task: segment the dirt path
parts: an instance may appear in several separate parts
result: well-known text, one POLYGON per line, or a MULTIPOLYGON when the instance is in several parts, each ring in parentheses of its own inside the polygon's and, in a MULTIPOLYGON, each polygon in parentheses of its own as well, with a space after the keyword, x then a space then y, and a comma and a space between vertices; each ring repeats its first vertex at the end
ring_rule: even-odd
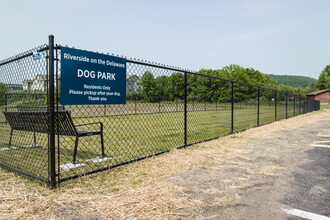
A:
POLYGON ((281 202, 292 190, 289 181, 290 174, 307 156, 305 150, 311 149, 310 143, 321 130, 327 129, 330 122, 330 110, 303 115, 256 128, 180 150, 174 150, 169 153, 125 166, 65 183, 58 190, 52 191, 37 182, 32 182, 26 178, 0 168, 0 219, 18 219, 22 218, 41 219, 285 219, 286 215, 280 210, 284 206, 281 202))
MULTIPOLYGON (((173 184, 183 187, 182 192, 191 199, 200 201, 202 205, 195 207, 189 207, 178 210, 175 212, 189 214, 198 219, 282 219, 286 218, 281 208, 286 207, 281 201, 285 199, 286 195, 290 194, 293 188, 290 184, 291 173, 302 163, 306 157, 305 150, 310 149, 310 145, 313 140, 318 140, 317 134, 321 131, 328 128, 330 121, 328 116, 328 120, 316 120, 315 123, 301 126, 296 128, 285 128, 286 122, 280 122, 284 128, 266 132, 271 138, 264 137, 260 138, 240 144, 232 146, 233 151, 239 152, 239 155, 228 160, 224 160, 220 158, 216 159, 205 166, 183 172, 173 176, 170 179, 173 184)), ((330 194, 323 187, 323 195, 330 194)), ((242 136, 238 135, 238 137, 244 137, 249 135, 242 134, 242 136)), ((330 209, 327 204, 323 208, 330 209)), ((330 202, 330 196, 326 199, 330 202)), ((303 187, 299 190, 305 190, 303 187)))

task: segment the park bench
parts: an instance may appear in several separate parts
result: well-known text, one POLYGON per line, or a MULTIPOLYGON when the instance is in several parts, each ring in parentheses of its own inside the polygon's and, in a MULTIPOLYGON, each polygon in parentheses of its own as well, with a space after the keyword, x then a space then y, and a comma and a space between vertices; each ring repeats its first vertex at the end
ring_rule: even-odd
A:
MULTIPOLYGON (((49 124, 49 113, 46 108, 23 108, 18 111, 3 111, 7 121, 11 128, 10 139, 8 148, 12 147, 11 146, 13 130, 22 131, 34 132, 34 143, 36 146, 36 140, 35 133, 50 133, 49 124)), ((101 139, 101 143, 102 157, 105 157, 104 151, 103 130, 103 126, 102 122, 97 122, 84 124, 74 125, 69 110, 60 109, 55 112, 55 120, 54 127, 56 136, 57 135, 71 136, 76 137, 73 158, 73 164, 76 164, 76 158, 79 138, 89 136, 96 135, 100 135, 101 139), (94 124, 99 124, 101 128, 97 131, 89 131, 77 129, 78 128, 84 127, 94 124)))

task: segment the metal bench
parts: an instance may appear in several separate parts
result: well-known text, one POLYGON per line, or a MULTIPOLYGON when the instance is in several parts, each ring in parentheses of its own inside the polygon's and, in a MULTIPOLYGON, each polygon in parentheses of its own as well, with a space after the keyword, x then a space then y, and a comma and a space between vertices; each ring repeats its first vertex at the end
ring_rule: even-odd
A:
MULTIPOLYGON (((54 123, 55 134, 58 135, 72 136, 76 137, 73 158, 73 164, 77 163, 76 162, 76 158, 79 138, 89 136, 96 135, 100 135, 101 139, 101 143, 102 157, 105 157, 104 151, 103 130, 103 126, 102 122, 97 122, 84 124, 74 125, 74 124, 69 111, 67 110, 59 110, 55 112, 55 125, 54 123), (77 127, 81 127, 93 124, 100 124, 100 131, 93 131, 77 130, 77 127)), ((35 108, 31 111, 28 109, 17 111, 3 111, 4 116, 5 114, 6 119, 11 127, 10 139, 9 144, 10 149, 11 145, 13 130, 34 132, 34 143, 36 146, 36 140, 35 133, 49 133, 49 112, 45 108, 35 111, 35 108)))

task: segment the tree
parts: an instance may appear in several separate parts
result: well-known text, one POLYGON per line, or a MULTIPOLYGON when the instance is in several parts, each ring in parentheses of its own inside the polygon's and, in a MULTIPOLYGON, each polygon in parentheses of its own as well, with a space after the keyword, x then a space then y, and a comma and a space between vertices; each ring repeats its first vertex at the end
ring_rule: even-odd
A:
POLYGON ((156 96, 160 99, 163 100, 167 100, 169 96, 168 91, 168 87, 169 81, 168 79, 169 77, 165 75, 158 76, 155 80, 157 92, 156 96))
POLYGON ((294 88, 293 93, 297 95, 304 96, 307 94, 304 89, 300 88, 294 88))
POLYGON ((145 101, 150 102, 154 102, 156 98, 156 94, 157 90, 156 86, 156 82, 153 75, 150 71, 147 71, 142 75, 141 80, 141 84, 143 88, 142 95, 143 93, 144 99, 145 101))
POLYGON ((277 90, 282 91, 289 93, 293 93, 293 89, 290 85, 286 85, 280 84, 277 88, 277 90))
POLYGON ((330 87, 330 65, 327 65, 321 73, 317 82, 315 86, 320 90, 327 89, 329 89, 330 87))
POLYGON ((175 99, 184 99, 184 76, 182 73, 176 72, 177 73, 173 73, 168 79, 168 94, 170 98, 175 99))

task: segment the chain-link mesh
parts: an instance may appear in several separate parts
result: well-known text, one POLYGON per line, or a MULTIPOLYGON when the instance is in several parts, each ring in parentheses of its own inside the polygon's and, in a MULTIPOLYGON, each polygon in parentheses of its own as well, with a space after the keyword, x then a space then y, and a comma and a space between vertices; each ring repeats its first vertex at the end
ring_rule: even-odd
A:
POLYGON ((231 86, 230 82, 225 81, 208 77, 203 75, 187 74, 187 144, 191 144, 225 135, 231 133, 231 111, 230 96, 231 86))
POLYGON ((286 106, 287 94, 284 92, 277 92, 277 120, 279 120, 286 119, 286 106))
POLYGON ((258 88, 254 86, 251 86, 242 84, 234 83, 234 131, 239 131, 248 128, 257 126, 258 110, 258 102, 257 104, 258 96, 258 88))
MULTIPOLYGON (((319 110, 320 106, 319 102, 300 96, 257 86, 214 77, 170 67, 133 60, 127 60, 126 93, 126 104, 118 105, 60 105, 61 56, 61 47, 57 46, 55 50, 55 121, 53 125, 55 131, 56 159, 56 170, 57 182, 62 182, 72 178, 106 169, 162 153, 170 150, 207 140, 260 125, 312 111, 319 110)), ((49 95, 48 56, 48 46, 44 45, 12 58, 0 62, 0 164, 11 169, 48 182, 50 181, 49 146, 49 124, 51 120, 49 95)))
MULTIPOLYGON (((48 55, 47 44, 41 46, 0 62, 0 163, 6 167, 48 182, 48 138, 47 129, 39 133, 31 121, 38 124, 44 124, 42 118, 35 118, 31 113, 37 111, 46 112, 48 101, 48 66, 47 53, 48 55)), ((43 119, 47 119, 47 114, 43 119)), ((48 128, 48 124, 44 125, 48 128)))
POLYGON ((275 119, 275 93, 273 90, 262 88, 260 88, 259 91, 260 96, 259 99, 259 125, 266 124, 274 121, 275 119))

